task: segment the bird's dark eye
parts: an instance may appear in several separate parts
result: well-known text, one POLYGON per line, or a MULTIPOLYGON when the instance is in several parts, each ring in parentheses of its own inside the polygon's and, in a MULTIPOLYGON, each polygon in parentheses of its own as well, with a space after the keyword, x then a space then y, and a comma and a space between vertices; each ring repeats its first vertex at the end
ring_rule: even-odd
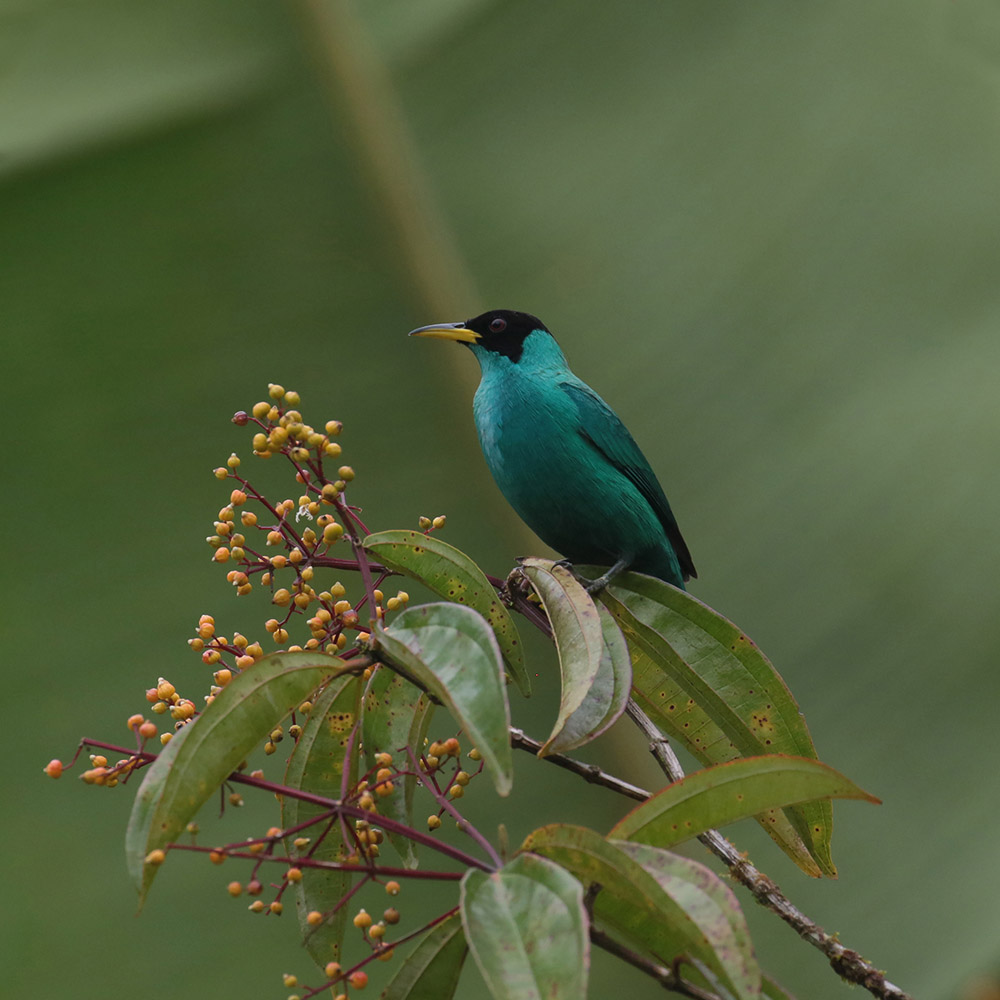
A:
POLYGON ((503 318, 497 317, 492 320, 489 325, 490 332, 499 333, 506 329, 507 323, 503 318))

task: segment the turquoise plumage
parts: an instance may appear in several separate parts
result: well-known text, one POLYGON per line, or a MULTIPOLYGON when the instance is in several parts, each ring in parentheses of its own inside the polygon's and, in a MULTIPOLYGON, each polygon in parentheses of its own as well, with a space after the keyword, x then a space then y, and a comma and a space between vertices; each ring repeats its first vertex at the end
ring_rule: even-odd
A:
POLYGON ((596 589, 625 567, 657 577, 679 587, 696 574, 693 562, 659 482, 628 430, 608 405, 570 370, 561 349, 543 323, 531 314, 496 309, 462 323, 433 325, 415 330, 412 334, 456 340, 468 345, 480 364, 482 378, 474 400, 474 416, 481 447, 496 484, 518 514, 537 535, 572 563, 591 563, 612 568, 591 586, 596 589))

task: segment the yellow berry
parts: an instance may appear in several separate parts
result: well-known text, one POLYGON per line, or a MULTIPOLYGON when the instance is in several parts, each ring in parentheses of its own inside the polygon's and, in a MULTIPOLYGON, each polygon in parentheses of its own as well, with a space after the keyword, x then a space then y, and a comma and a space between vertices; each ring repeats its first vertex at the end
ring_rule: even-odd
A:
POLYGON ((271 404, 265 401, 262 401, 255 403, 251 411, 253 416, 258 419, 262 419, 267 414, 271 407, 271 404))
POLYGON ((166 858, 166 855, 164 851, 159 848, 148 853, 145 858, 145 862, 148 864, 157 866, 163 864, 166 858))
POLYGON ((272 400, 280 400, 285 394, 285 389, 279 384, 272 383, 268 385, 268 394, 272 400))
POLYGON ((248 910, 255 913, 261 913, 265 909, 265 905, 262 901, 258 899, 253 902, 248 906, 248 910))
POLYGON ((321 912, 313 910, 307 914, 306 920, 309 925, 313 927, 319 926, 323 921, 323 916, 321 912))
POLYGON ((342 969, 341 965, 337 962, 331 960, 324 968, 324 972, 327 978, 331 979, 335 979, 340 976, 342 969))
POLYGON ((225 480, 228 476, 228 469, 224 467, 219 467, 215 469, 214 468, 213 473, 216 478, 220 480, 225 480))
POLYGON ((428 816, 427 823, 428 829, 432 831, 438 829, 441 825, 441 820, 439 816, 435 815, 428 816))
POLYGON ((450 798, 454 799, 461 798, 464 794, 464 789, 459 783, 451 786, 448 793, 450 798))
POLYGON ((295 987, 298 983, 297 976, 286 972, 283 976, 283 985, 287 988, 295 987))
POLYGON ((272 598, 273 603, 280 606, 285 606, 289 604, 291 600, 291 595, 287 589, 281 588, 275 592, 272 598))
POLYGON ((337 420, 331 420, 326 423, 324 428, 326 433, 333 436, 339 435, 342 429, 342 422, 337 420))
POLYGON ((284 401, 290 406, 298 406, 300 402, 300 398, 298 392, 290 390, 285 392, 284 397, 284 401))
POLYGON ((234 899, 242 894, 243 888, 242 884, 238 881, 233 881, 228 884, 227 889, 228 892, 234 899))
POLYGON ((355 476, 355 473, 352 467, 344 465, 338 469, 338 477, 346 482, 353 480, 355 476))
POLYGON ((372 917, 363 908, 353 917, 353 923, 356 928, 361 929, 366 929, 372 925, 372 917))

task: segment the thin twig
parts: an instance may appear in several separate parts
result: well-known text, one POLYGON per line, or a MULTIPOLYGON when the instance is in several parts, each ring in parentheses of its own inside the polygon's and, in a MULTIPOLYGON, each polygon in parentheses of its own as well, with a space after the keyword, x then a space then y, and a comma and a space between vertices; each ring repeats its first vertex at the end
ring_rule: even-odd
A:
POLYGON ((696 1000, 719 1000, 717 995, 702 989, 682 978, 672 969, 635 952, 620 943, 605 932, 591 925, 590 936, 591 942, 606 951, 614 955, 643 972, 658 982, 665 988, 696 1000))
MULTIPOLYGON (((640 802, 649 798, 652 793, 606 772, 596 765, 586 763, 558 753, 546 755, 543 759, 580 776, 587 782, 605 787, 640 802)), ((543 747, 542 743, 526 735, 522 730, 511 727, 510 732, 511 747, 536 754, 543 747)))
MULTIPOLYGON (((862 986, 875 996, 887 1000, 913 1000, 908 994, 887 980, 883 974, 857 952, 844 946, 833 936, 805 915, 787 899, 776 884, 742 856, 733 844, 715 830, 708 830, 697 838, 726 865, 732 878, 749 890, 757 902, 777 915, 790 926, 806 941, 821 951, 828 958, 833 969, 845 980, 862 986)), ((649 750, 671 782, 682 780, 684 772, 674 752, 656 726, 631 698, 627 707, 628 716, 633 719, 649 740, 649 750)))

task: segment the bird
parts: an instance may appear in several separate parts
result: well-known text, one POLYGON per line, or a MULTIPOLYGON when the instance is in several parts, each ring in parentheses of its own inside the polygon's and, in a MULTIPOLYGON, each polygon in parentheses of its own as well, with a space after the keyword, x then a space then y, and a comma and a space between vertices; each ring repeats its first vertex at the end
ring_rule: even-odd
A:
POLYGON ((432 324, 412 330, 409 335, 455 341, 468 347, 479 362, 482 376, 473 403, 474 419, 483 454, 497 486, 521 519, 569 564, 592 564, 610 569, 594 580, 586 581, 588 591, 595 594, 626 568, 649 575, 680 588, 698 575, 669 503, 651 467, 622 421, 600 396, 572 372, 558 343, 542 320, 526 312, 498 308, 461 322, 432 324))

